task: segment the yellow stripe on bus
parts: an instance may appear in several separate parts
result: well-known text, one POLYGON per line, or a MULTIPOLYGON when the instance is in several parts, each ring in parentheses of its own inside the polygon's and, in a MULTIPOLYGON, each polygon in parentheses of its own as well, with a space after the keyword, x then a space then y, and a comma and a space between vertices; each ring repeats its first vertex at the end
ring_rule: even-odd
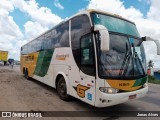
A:
MULTIPOLYGON (((39 53, 40 52, 36 52, 36 53, 26 55, 22 55, 21 58, 21 66, 22 66, 28 69, 28 73, 29 77, 33 77, 34 74, 33 74, 35 70, 36 66, 39 53), (33 60, 32 58, 33 56, 33 60)), ((22 69, 23 71, 23 68, 22 69)))
POLYGON ((142 86, 138 86, 132 87, 134 84, 136 80, 106 80, 111 87, 114 88, 121 90, 130 91, 136 90, 140 88, 142 86))

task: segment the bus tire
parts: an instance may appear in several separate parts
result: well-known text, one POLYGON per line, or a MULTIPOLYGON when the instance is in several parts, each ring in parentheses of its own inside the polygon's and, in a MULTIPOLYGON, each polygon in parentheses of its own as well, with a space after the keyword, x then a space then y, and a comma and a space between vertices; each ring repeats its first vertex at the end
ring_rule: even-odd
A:
POLYGON ((28 75, 28 69, 26 69, 25 72, 25 77, 28 81, 30 78, 28 75))
POLYGON ((61 99, 65 101, 69 101, 71 98, 67 93, 67 87, 65 81, 65 80, 62 76, 58 81, 57 87, 57 91, 60 98, 61 99))

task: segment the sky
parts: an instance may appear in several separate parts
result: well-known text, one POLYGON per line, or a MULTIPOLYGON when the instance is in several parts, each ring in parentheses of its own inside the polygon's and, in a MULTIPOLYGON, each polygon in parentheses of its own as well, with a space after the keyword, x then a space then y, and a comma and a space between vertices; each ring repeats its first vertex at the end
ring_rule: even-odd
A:
MULTIPOLYGON (((42 33, 56 25, 60 22, 70 17, 78 12, 82 10, 89 9, 96 9, 105 11, 120 15, 125 18, 135 22, 136 25, 140 33, 141 37, 145 36, 149 36, 155 39, 160 40, 160 0, 0 0, 0 50, 9 51, 9 58, 13 58, 19 60, 20 58, 20 47, 42 33)), ((156 56, 156 46, 153 42, 144 43, 147 61, 153 60, 155 68, 160 68, 160 56, 156 56)))

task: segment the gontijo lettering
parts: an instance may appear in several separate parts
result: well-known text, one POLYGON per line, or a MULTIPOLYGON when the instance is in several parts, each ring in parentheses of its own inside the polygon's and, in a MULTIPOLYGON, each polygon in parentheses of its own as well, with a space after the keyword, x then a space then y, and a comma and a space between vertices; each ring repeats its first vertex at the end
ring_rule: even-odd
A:
POLYGON ((119 86, 129 86, 130 83, 119 83, 119 86))
POLYGON ((63 54, 61 55, 56 55, 56 60, 66 60, 64 59, 69 58, 69 54, 63 54))

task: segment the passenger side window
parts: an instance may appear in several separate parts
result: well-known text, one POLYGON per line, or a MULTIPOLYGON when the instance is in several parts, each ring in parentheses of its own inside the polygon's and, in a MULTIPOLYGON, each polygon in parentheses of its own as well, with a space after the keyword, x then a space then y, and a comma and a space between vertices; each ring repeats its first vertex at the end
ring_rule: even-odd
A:
POLYGON ((81 68, 82 72, 83 72, 89 75, 94 75, 95 70, 94 67, 95 69, 94 60, 94 52, 93 41, 92 34, 90 34, 83 36, 81 39, 80 45, 81 49, 81 68))
POLYGON ((64 23, 61 27, 61 32, 60 30, 61 34, 60 41, 60 45, 63 47, 69 47, 69 22, 64 23))
POLYGON ((69 47, 69 23, 67 20, 67 22, 62 24, 58 26, 54 29, 52 31, 51 39, 51 43, 53 48, 60 47, 69 47))
POLYGON ((73 55, 76 63, 79 68, 80 68, 80 38, 84 35, 88 33, 90 33, 91 27, 91 25, 89 19, 87 15, 80 15, 82 16, 78 16, 72 19, 71 22, 71 42, 73 55))
POLYGON ((51 47, 51 32, 49 32, 45 34, 45 39, 43 41, 44 46, 43 49, 50 49, 51 47))

